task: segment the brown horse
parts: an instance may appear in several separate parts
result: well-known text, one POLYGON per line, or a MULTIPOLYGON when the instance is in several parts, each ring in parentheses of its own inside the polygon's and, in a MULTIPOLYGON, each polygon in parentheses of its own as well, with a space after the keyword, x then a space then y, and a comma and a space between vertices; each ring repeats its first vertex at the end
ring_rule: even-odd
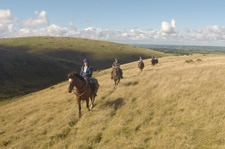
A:
POLYGON ((120 70, 119 72, 119 67, 115 67, 117 68, 113 68, 113 78, 116 86, 117 85, 118 85, 120 81, 121 77, 120 70))
POLYGON ((69 83, 68 92, 71 93, 75 86, 74 94, 76 95, 76 100, 78 105, 79 111, 79 117, 81 117, 81 100, 85 100, 86 102, 86 106, 89 111, 93 108, 95 99, 94 90, 90 85, 86 79, 85 79, 77 73, 75 72, 68 74, 69 83), (89 97, 91 100, 91 108, 89 108, 89 97))
POLYGON ((144 65, 143 61, 138 63, 138 68, 142 71, 144 67, 144 65))

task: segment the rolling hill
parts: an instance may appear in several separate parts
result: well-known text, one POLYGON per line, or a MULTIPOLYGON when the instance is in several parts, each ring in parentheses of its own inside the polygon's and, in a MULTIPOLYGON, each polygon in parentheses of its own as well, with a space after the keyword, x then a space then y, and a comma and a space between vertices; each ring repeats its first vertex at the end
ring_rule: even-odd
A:
POLYGON ((82 60, 85 58, 89 58, 91 65, 96 71, 110 67, 115 57, 119 58, 122 64, 138 60, 139 56, 146 58, 155 55, 161 57, 167 55, 162 53, 133 46, 109 42, 77 38, 61 37, 25 37, 23 38, 6 38, 0 39, 0 100, 22 95, 42 89, 66 80, 66 74, 72 71, 79 71, 82 64, 82 60))
POLYGON ((225 72, 225 56, 221 55, 193 55, 191 56, 170 56, 159 59, 159 64, 153 67, 149 64, 150 60, 145 60, 145 69, 140 73, 137 67, 137 62, 127 64, 120 66, 124 71, 124 78, 121 82, 119 87, 114 87, 114 83, 109 77, 111 69, 95 72, 94 76, 99 80, 100 86, 94 109, 88 112, 85 106, 85 101, 82 105, 82 117, 78 119, 78 108, 74 100, 75 95, 67 93, 68 82, 63 82, 38 92, 33 93, 11 100, 0 101, 0 148, 88 148, 102 148, 106 149, 123 148, 123 149, 148 148, 172 149, 177 148, 187 149, 194 148, 225 148, 225 91, 225 80, 224 76, 225 72))

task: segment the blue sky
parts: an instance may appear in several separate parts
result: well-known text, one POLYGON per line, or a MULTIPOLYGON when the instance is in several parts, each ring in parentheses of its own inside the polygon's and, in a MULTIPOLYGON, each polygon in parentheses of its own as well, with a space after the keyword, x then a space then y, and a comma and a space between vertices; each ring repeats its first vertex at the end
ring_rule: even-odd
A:
POLYGON ((44 36, 67 36, 105 40, 124 43, 168 44, 204 45, 212 45, 225 46, 225 20, 224 16, 225 12, 225 1, 221 0, 150 0, 60 0, 0 0, 0 38, 14 37, 35 36, 43 35, 44 36))

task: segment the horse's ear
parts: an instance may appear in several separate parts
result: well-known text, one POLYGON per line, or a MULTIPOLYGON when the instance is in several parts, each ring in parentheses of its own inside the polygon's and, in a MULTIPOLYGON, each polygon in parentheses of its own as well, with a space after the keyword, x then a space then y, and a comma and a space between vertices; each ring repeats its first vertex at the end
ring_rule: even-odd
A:
POLYGON ((73 76, 75 77, 79 74, 77 72, 73 72, 73 76))
POLYGON ((71 73, 70 73, 68 75, 67 73, 68 80, 71 76, 71 73))
POLYGON ((75 72, 70 73, 68 74, 68 78, 74 78, 75 77, 77 73, 75 72))

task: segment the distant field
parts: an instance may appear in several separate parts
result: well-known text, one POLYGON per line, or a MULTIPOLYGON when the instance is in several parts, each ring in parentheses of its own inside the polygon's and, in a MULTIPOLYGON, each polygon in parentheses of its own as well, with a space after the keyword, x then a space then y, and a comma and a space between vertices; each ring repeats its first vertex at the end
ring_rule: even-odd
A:
POLYGON ((78 108, 75 101, 75 95, 67 93, 68 81, 66 81, 43 90, 10 100, 0 101, 0 148, 4 149, 13 148, 26 148, 30 149, 37 148, 52 148, 61 149, 65 148, 78 149, 138 149, 225 149, 225 82, 225 55, 200 55, 182 56, 172 56, 164 57, 159 59, 159 64, 154 67, 150 65, 150 59, 144 60, 145 64, 144 70, 140 73, 136 62, 125 64, 120 67, 124 70, 124 78, 121 82, 119 87, 114 88, 114 83, 109 77, 111 69, 102 70, 93 74, 99 80, 100 88, 94 105, 96 105, 92 111, 86 111, 85 102, 82 105, 82 117, 78 119, 78 108))
POLYGON ((147 58, 154 55, 159 57, 166 56, 166 54, 159 52, 137 47, 129 45, 115 43, 109 42, 77 38, 61 37, 26 37, 24 38, 10 38, 0 39, 0 100, 22 95, 45 88, 65 80, 68 73, 72 71, 79 71, 82 64, 82 60, 87 57, 90 61, 90 65, 96 70, 100 70, 110 67, 116 56, 122 64, 138 60, 140 56, 147 58))
POLYGON ((183 55, 200 54, 225 54, 225 47, 211 46, 191 46, 173 45, 154 45, 140 44, 136 44, 134 45, 140 47, 144 48, 153 49, 153 50, 162 52, 174 55, 183 55))

